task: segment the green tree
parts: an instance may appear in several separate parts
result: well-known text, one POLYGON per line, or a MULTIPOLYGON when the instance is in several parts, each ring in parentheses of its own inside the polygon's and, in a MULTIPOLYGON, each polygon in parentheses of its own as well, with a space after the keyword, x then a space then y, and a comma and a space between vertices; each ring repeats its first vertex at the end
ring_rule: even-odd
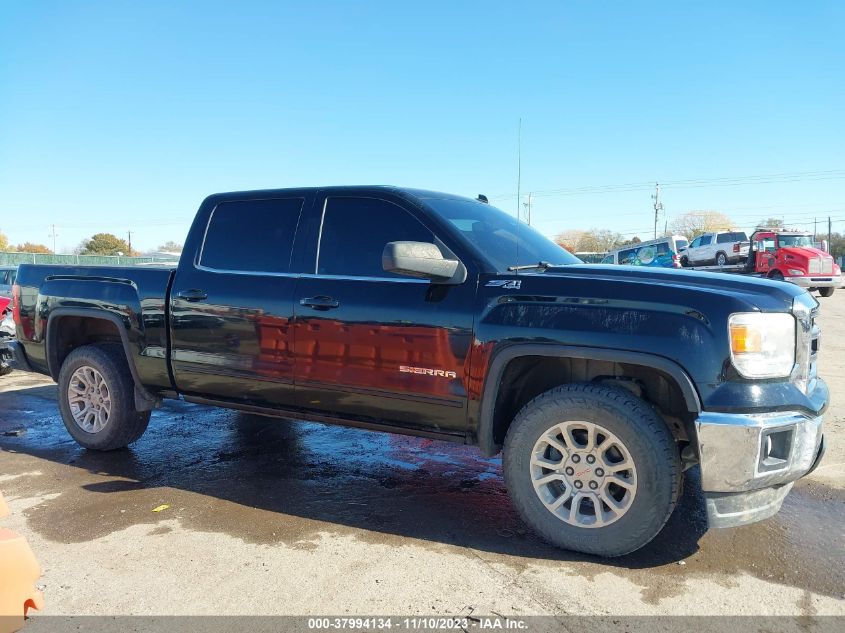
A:
POLYGON ((1 232, 0 233, 0 251, 4 251, 8 249, 8 240, 6 236, 6 235, 1 232))
POLYGON ((82 242, 81 247, 80 254, 85 255, 118 255, 119 253, 125 256, 130 256, 136 254, 130 248, 127 242, 110 233, 98 233, 87 239, 82 242))

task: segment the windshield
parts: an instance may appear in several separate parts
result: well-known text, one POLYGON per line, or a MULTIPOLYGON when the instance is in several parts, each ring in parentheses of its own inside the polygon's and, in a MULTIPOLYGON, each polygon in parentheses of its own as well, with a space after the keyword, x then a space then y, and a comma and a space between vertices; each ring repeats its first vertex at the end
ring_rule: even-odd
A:
POLYGON ((584 263, 576 257, 525 223, 520 222, 513 216, 488 204, 470 200, 426 198, 425 202, 440 216, 457 228, 467 240, 473 244, 500 272, 506 272, 509 267, 530 265, 546 262, 552 265, 564 265, 584 263))
POLYGON ((778 241, 779 247, 811 247, 814 245, 812 235, 782 235, 778 235, 778 241))

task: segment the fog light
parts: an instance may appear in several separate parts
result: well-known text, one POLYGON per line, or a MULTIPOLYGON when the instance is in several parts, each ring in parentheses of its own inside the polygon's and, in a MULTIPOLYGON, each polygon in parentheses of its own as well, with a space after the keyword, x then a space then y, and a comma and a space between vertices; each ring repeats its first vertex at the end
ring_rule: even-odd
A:
POLYGON ((794 427, 765 430, 761 436, 761 445, 760 456, 758 467, 758 472, 767 472, 779 470, 788 467, 792 448, 794 433, 794 427))

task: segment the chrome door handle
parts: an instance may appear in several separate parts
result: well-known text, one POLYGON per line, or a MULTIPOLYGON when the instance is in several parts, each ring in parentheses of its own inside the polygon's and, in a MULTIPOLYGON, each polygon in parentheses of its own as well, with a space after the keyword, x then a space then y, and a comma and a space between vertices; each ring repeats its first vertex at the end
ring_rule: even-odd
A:
POLYGON ((176 294, 177 298, 182 299, 186 301, 192 302, 196 302, 201 301, 207 299, 208 294, 204 291, 199 289, 189 289, 187 290, 180 291, 176 294))
POLYGON ((338 308, 340 304, 339 301, 327 296, 317 296, 300 299, 300 306, 309 307, 316 310, 326 310, 338 308))

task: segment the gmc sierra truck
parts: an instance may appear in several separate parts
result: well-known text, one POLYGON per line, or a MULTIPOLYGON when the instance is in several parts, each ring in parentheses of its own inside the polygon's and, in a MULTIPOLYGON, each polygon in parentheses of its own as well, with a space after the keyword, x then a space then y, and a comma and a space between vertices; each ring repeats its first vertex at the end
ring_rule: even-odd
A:
POLYGON ((503 451, 503 474, 514 505, 532 528, 556 546, 604 556, 622 555, 646 545, 662 528, 676 505, 685 470, 698 465, 710 526, 725 527, 755 522, 777 512, 794 481, 813 470, 823 454, 822 416, 829 400, 827 385, 816 375, 818 303, 803 288, 773 281, 696 272, 585 264, 534 230, 486 202, 434 192, 386 187, 335 187, 228 193, 209 196, 198 209, 177 269, 21 265, 13 294, 17 341, 7 345, 19 367, 49 375, 58 382, 60 412, 69 433, 85 448, 112 451, 139 440, 163 397, 287 418, 340 424, 474 444, 487 457, 503 451))

